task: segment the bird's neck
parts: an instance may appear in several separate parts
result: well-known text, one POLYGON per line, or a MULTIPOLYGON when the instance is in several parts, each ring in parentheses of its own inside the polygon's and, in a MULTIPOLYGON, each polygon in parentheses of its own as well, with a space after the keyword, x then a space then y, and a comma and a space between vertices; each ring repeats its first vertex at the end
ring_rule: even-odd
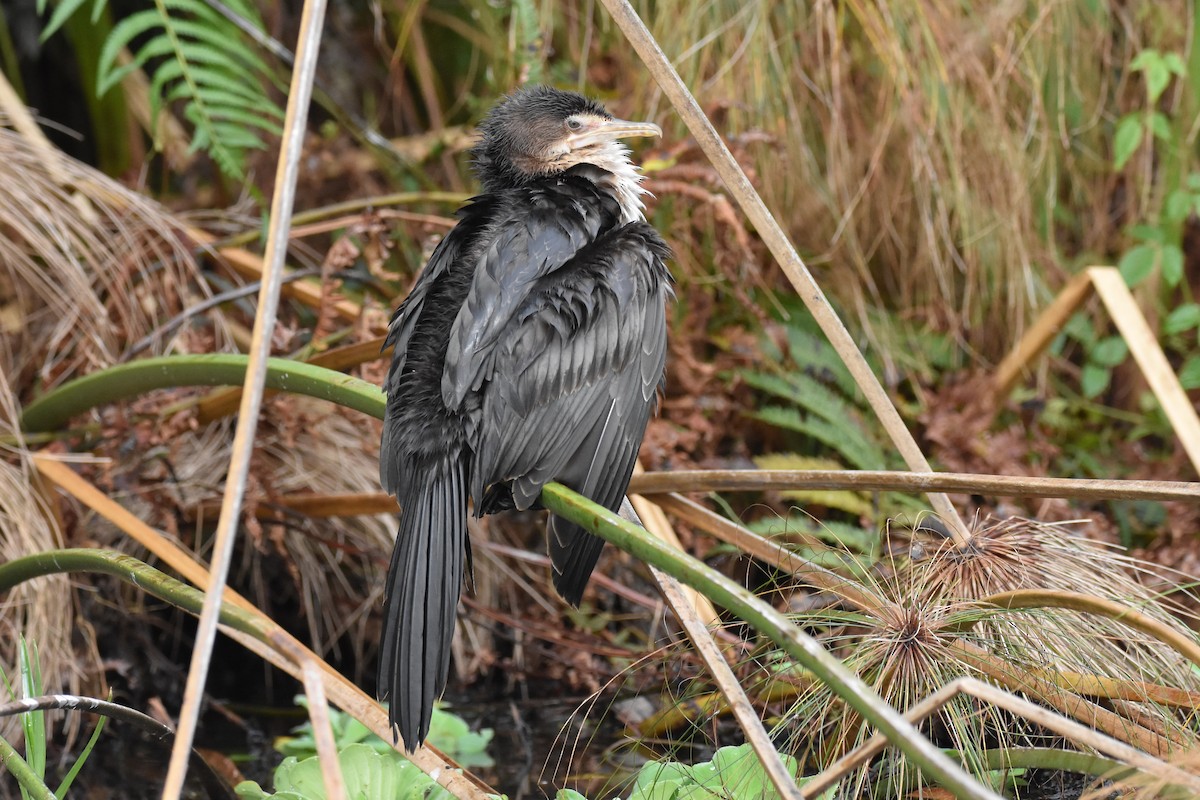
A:
POLYGON ((637 221, 644 221, 642 195, 649 193, 641 184, 644 177, 638 168, 629 158, 629 150, 619 142, 614 141, 598 145, 587 153, 586 163, 589 163, 605 171, 606 175, 596 182, 598 186, 612 193, 620 205, 621 211, 621 223, 626 224, 637 221))

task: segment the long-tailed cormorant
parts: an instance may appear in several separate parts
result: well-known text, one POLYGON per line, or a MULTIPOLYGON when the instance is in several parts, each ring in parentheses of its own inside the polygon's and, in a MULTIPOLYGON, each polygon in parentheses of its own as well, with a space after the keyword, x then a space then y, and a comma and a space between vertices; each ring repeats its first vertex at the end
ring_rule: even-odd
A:
MULTIPOLYGON (((387 581, 379 670, 379 692, 390 699, 390 722, 412 750, 427 736, 433 703, 445 687, 457 605, 470 553, 466 522, 468 497, 477 516, 505 509, 534 507, 546 482, 559 481, 615 512, 621 505, 663 376, 666 350, 665 306, 671 294, 667 245, 643 217, 641 178, 620 139, 661 134, 656 124, 615 119, 600 104, 575 93, 538 86, 517 91, 497 105, 483 121, 474 163, 484 191, 460 210, 458 223, 436 248, 412 290, 392 317, 387 341, 395 350, 385 385, 387 408, 380 453, 381 482, 401 506, 400 527, 387 581)), ((547 527, 554 585, 567 601, 578 604, 604 542, 573 524, 551 516, 547 527)))

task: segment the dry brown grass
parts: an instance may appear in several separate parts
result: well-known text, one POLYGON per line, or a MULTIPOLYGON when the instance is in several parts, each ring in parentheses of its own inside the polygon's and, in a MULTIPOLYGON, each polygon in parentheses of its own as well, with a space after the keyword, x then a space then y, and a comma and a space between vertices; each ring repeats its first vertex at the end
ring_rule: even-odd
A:
MULTIPOLYGON (((0 179, 5 187, 5 201, 0 204, 0 303, 5 345, 0 354, 0 366, 10 390, 50 385, 118 361, 125 347, 189 304, 203 289, 195 260, 179 236, 183 228, 166 209, 57 151, 35 146, 0 121, 0 179)), ((150 348, 163 353, 179 346, 172 336, 150 348)))
MULTIPOLYGON (((53 149, 47 150, 0 123, 0 184, 6 186, 0 221, 0 436, 20 445, 19 404, 46 388, 119 362, 128 347, 213 293, 182 233, 185 226, 165 208, 53 149)), ((194 426, 188 412, 157 420, 156 413, 181 397, 179 392, 142 398, 122 409, 97 409, 85 446, 111 461, 89 468, 88 477, 144 520, 188 542, 205 542, 207 521, 195 509, 219 496, 228 458, 229 430, 226 425, 194 426)), ((356 644, 374 641, 362 628, 382 582, 378 566, 390 548, 394 520, 390 516, 329 520, 289 520, 287 526, 251 524, 242 570, 259 589, 259 600, 272 592, 264 572, 265 557, 279 558, 293 587, 314 646, 327 651, 343 633, 356 644)), ((376 491, 378 426, 322 404, 282 398, 270 405, 259 445, 259 474, 251 501, 268 505, 274 495, 302 491, 376 491)), ((64 531, 56 523, 57 495, 44 502, 23 451, 15 447, 0 464, 0 558, 6 559, 85 541, 122 550, 138 549, 104 521, 74 510, 64 531)), ((47 688, 80 690, 80 680, 99 681, 99 665, 71 647, 74 608, 61 602, 62 591, 46 591, 47 578, 9 595, 0 614, 3 631, 37 631, 47 688)), ((224 308, 215 308, 178 329, 167 330, 139 355, 231 349, 224 308)), ((15 662, 15 635, 0 636, 0 664, 8 670, 15 662)))
MULTIPOLYGON (((1113 174, 1109 145, 1115 118, 1144 101, 1141 85, 1125 66, 1145 46, 1182 53, 1194 8, 1181 0, 1119 4, 1013 0, 984 5, 925 0, 914 2, 785 3, 724 1, 702 4, 634 3, 683 77, 726 135, 763 130, 771 140, 757 147, 755 182, 824 285, 844 306, 848 315, 886 345, 890 322, 872 316, 869 309, 884 308, 957 335, 969 353, 994 361, 1031 321, 1033 308, 1062 282, 1063 265, 1086 253, 1102 260, 1120 254, 1123 224, 1144 218, 1152 197, 1135 187, 1150 185, 1154 164, 1135 158, 1122 174, 1113 174)), ((590 64, 589 76, 634 89, 614 102, 620 111, 671 118, 670 111, 632 55, 621 48, 602 11, 565 31, 563 50, 586 59, 584 41, 608 40, 609 60, 590 64)))
MULTIPOLYGON (((197 265, 176 235, 180 227, 169 212, 94 170, 30 142, 0 120, 0 184, 5 188, 0 214, 0 437, 19 443, 19 402, 42 388, 117 361, 126 343, 147 333, 201 290, 197 265)), ((14 590, 0 609, 0 664, 12 674, 17 631, 37 639, 47 690, 80 690, 81 681, 95 679, 95 646, 73 650, 74 606, 63 602, 65 578, 43 578, 14 590)), ((0 464, 0 560, 65 545, 55 501, 42 495, 33 468, 20 450, 13 449, 0 464)), ((172 347, 170 338, 152 348, 160 353, 172 347)), ((90 632, 84 627, 81 641, 89 642, 90 632)))

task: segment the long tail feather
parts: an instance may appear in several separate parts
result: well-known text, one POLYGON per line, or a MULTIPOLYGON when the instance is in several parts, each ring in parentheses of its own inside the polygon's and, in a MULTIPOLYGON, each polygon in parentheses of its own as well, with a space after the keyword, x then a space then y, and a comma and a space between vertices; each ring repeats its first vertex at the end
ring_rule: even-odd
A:
POLYGON ((403 512, 386 584, 385 605, 378 677, 380 695, 390 699, 389 721, 410 752, 423 743, 428 733, 433 704, 445 689, 457 606, 462 587, 467 538, 466 521, 465 466, 460 459, 451 459, 426 467, 422 476, 410 482, 413 488, 400 501, 403 512))

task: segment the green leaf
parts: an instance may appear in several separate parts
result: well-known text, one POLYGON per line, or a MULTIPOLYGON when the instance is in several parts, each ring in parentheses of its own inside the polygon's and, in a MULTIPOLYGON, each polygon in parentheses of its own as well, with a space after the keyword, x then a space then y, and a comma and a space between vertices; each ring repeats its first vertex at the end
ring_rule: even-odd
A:
POLYGON ((1170 82, 1170 72, 1164 62, 1160 58, 1148 65, 1144 72, 1147 85, 1147 92, 1150 105, 1156 104, 1170 82))
POLYGON ((1120 272, 1128 286, 1133 287, 1142 282, 1153 271, 1158 254, 1158 247, 1152 244, 1142 244, 1132 248, 1119 260, 1118 267, 1120 272))
POLYGON ((1156 111, 1150 115, 1149 122, 1149 127, 1155 137, 1165 142, 1170 142, 1173 138, 1173 133, 1168 118, 1161 112, 1156 111))
POLYGON ((866 470, 886 469, 884 454, 876 444, 867 441, 862 432, 852 425, 838 425, 813 415, 805 417, 797 409, 768 406, 753 414, 754 417, 771 424, 801 433, 827 446, 844 458, 851 467, 866 470))
POLYGON ((187 19, 177 19, 172 21, 172 25, 178 35, 196 44, 190 45, 187 52, 190 53, 193 46, 202 44, 223 55, 222 62, 233 66, 239 64, 247 69, 251 75, 269 74, 271 68, 249 47, 230 47, 228 30, 198 23, 187 19))
POLYGON ((1155 64, 1161 62, 1161 56, 1157 50, 1153 48, 1146 48, 1138 53, 1130 64, 1130 71, 1143 71, 1148 69, 1155 64))
POLYGON ((847 397, 858 397, 857 384, 841 359, 821 334, 815 328, 815 323, 811 323, 815 330, 808 330, 798 325, 789 325, 787 329, 788 345, 791 356, 798 366, 824 383, 834 383, 847 397))
MULTIPOLYGON (((858 516, 870 516, 873 508, 869 498, 863 493, 845 490, 798 489, 780 492, 780 496, 787 500, 807 505, 817 505, 840 510, 858 516)), ((774 453, 754 457, 754 463, 761 470, 789 470, 844 469, 843 465, 832 459, 810 457, 789 453, 774 453)))
POLYGON ((1172 52, 1165 55, 1163 60, 1168 70, 1172 73, 1180 77, 1186 77, 1187 73, 1186 66, 1181 56, 1177 53, 1172 52))
POLYGON ((1083 366, 1081 378, 1081 389, 1084 396, 1090 400, 1096 398, 1108 388, 1111 378, 1111 370, 1089 362, 1083 366))
POLYGON ((1182 333, 1190 329, 1200 327, 1200 304, 1194 303, 1187 303, 1172 310, 1166 317, 1163 323, 1163 332, 1168 335, 1182 333))
MULTIPOLYGON (((26 761, 39 779, 44 779, 46 763, 46 746, 45 711, 38 710, 20 715, 22 726, 26 741, 26 761)), ((18 662, 22 699, 28 699, 44 695, 44 686, 40 669, 40 656, 35 642, 28 641, 22 635, 19 639, 18 662)))
MULTIPOLYGON (((267 96, 262 86, 270 77, 270 69, 237 26, 201 0, 162 0, 157 9, 138 12, 117 25, 102 48, 97 85, 102 94, 132 71, 154 65, 150 89, 151 116, 157 118, 165 105, 181 100, 184 118, 194 126, 190 149, 206 151, 225 174, 241 179, 246 150, 265 147, 261 133, 277 134, 284 113, 267 96), (131 63, 121 66, 117 60, 122 48, 130 47, 135 40, 139 43, 131 63)), ((261 21, 252 4, 236 0, 232 7, 252 24, 261 27, 261 21)))
POLYGON ((256 781, 243 781, 234 787, 235 794, 240 798, 247 800, 268 800, 274 796, 278 800, 285 800, 281 795, 273 795, 264 790, 256 781))
POLYGON ((1098 366, 1109 368, 1115 367, 1124 361, 1128 354, 1128 345, 1121 336, 1111 336, 1100 340, 1094 346, 1089 353, 1089 361, 1098 366))
POLYGON ((1189 390, 1200 389, 1200 355, 1191 355, 1184 363, 1181 367, 1178 374, 1180 382, 1185 390, 1189 390))
MULTIPOLYGON (((365 744, 352 744, 340 751, 338 757, 345 781, 346 796, 358 800, 391 800, 425 798, 429 800, 452 800, 453 796, 406 759, 395 759, 379 753, 365 744)), ((326 796, 320 762, 316 755, 301 761, 289 756, 280 764, 274 775, 276 793, 273 798, 304 798, 308 800, 324 800, 326 796)), ((239 797, 261 798, 248 787, 248 795, 238 786, 239 797)))
POLYGON ((1171 244, 1163 247, 1161 257, 1161 270, 1163 278, 1167 285, 1172 288, 1178 285, 1182 279, 1184 270, 1184 254, 1179 246, 1171 244))
POLYGON ((494 760, 485 752, 495 734, 492 729, 486 728, 473 732, 467 722, 457 715, 435 706, 428 735, 428 742, 467 768, 489 768, 494 766, 494 760))
MULTIPOLYGON (((709 762, 698 763, 690 767, 676 762, 653 762, 642 766, 629 800, 715 800, 727 798, 753 798, 757 800, 776 800, 780 796, 770 781, 756 754, 748 744, 720 748, 709 762)), ((785 767, 795 779, 801 770, 795 758, 786 754, 781 757, 785 767)), ((832 797, 827 791, 821 797, 832 797)))
MULTIPOLYGON (((79 8, 83 6, 86 0, 58 0, 53 13, 42 31, 40 38, 40 42, 46 42, 79 8)), ((44 12, 45 0, 39 0, 39 13, 44 12)))
POLYGON ((1141 119, 1137 115, 1131 114, 1125 116, 1118 122, 1114 136, 1114 167, 1119 170, 1123 168, 1128 161, 1140 146, 1143 134, 1143 127, 1141 119))
POLYGON ((130 46, 132 40, 162 26, 162 19, 157 10, 151 9, 135 13, 117 23, 105 41, 99 56, 99 68, 97 80, 97 95, 102 97, 120 78, 112 77, 119 67, 118 58, 121 51, 130 46))
MULTIPOLYGON (((89 740, 54 793, 57 800, 63 800, 94 748, 108 720, 107 716, 100 716, 89 740)), ((111 690, 108 697, 111 701, 112 695, 111 690)))
POLYGON ((1130 226, 1127 231, 1128 235, 1133 239, 1140 242, 1151 242, 1159 244, 1165 243, 1166 235, 1163 229, 1158 226, 1142 223, 1138 223, 1130 226))
POLYGON ((1082 312, 1077 312, 1069 318, 1063 327, 1063 332, 1072 339, 1081 343, 1089 345, 1095 341, 1097 337, 1090 317, 1082 312))
POLYGON ((1169 193, 1164 203, 1163 212, 1166 219, 1172 222, 1180 222, 1186 219, 1191 212, 1194 198, 1191 192, 1183 189, 1177 189, 1169 193))
POLYGON ((856 410, 844 397, 833 390, 827 385, 806 373, 800 372, 794 372, 783 375, 772 375, 760 373, 742 373, 743 379, 750 385, 796 405, 831 422, 848 421, 857 415, 856 410))

